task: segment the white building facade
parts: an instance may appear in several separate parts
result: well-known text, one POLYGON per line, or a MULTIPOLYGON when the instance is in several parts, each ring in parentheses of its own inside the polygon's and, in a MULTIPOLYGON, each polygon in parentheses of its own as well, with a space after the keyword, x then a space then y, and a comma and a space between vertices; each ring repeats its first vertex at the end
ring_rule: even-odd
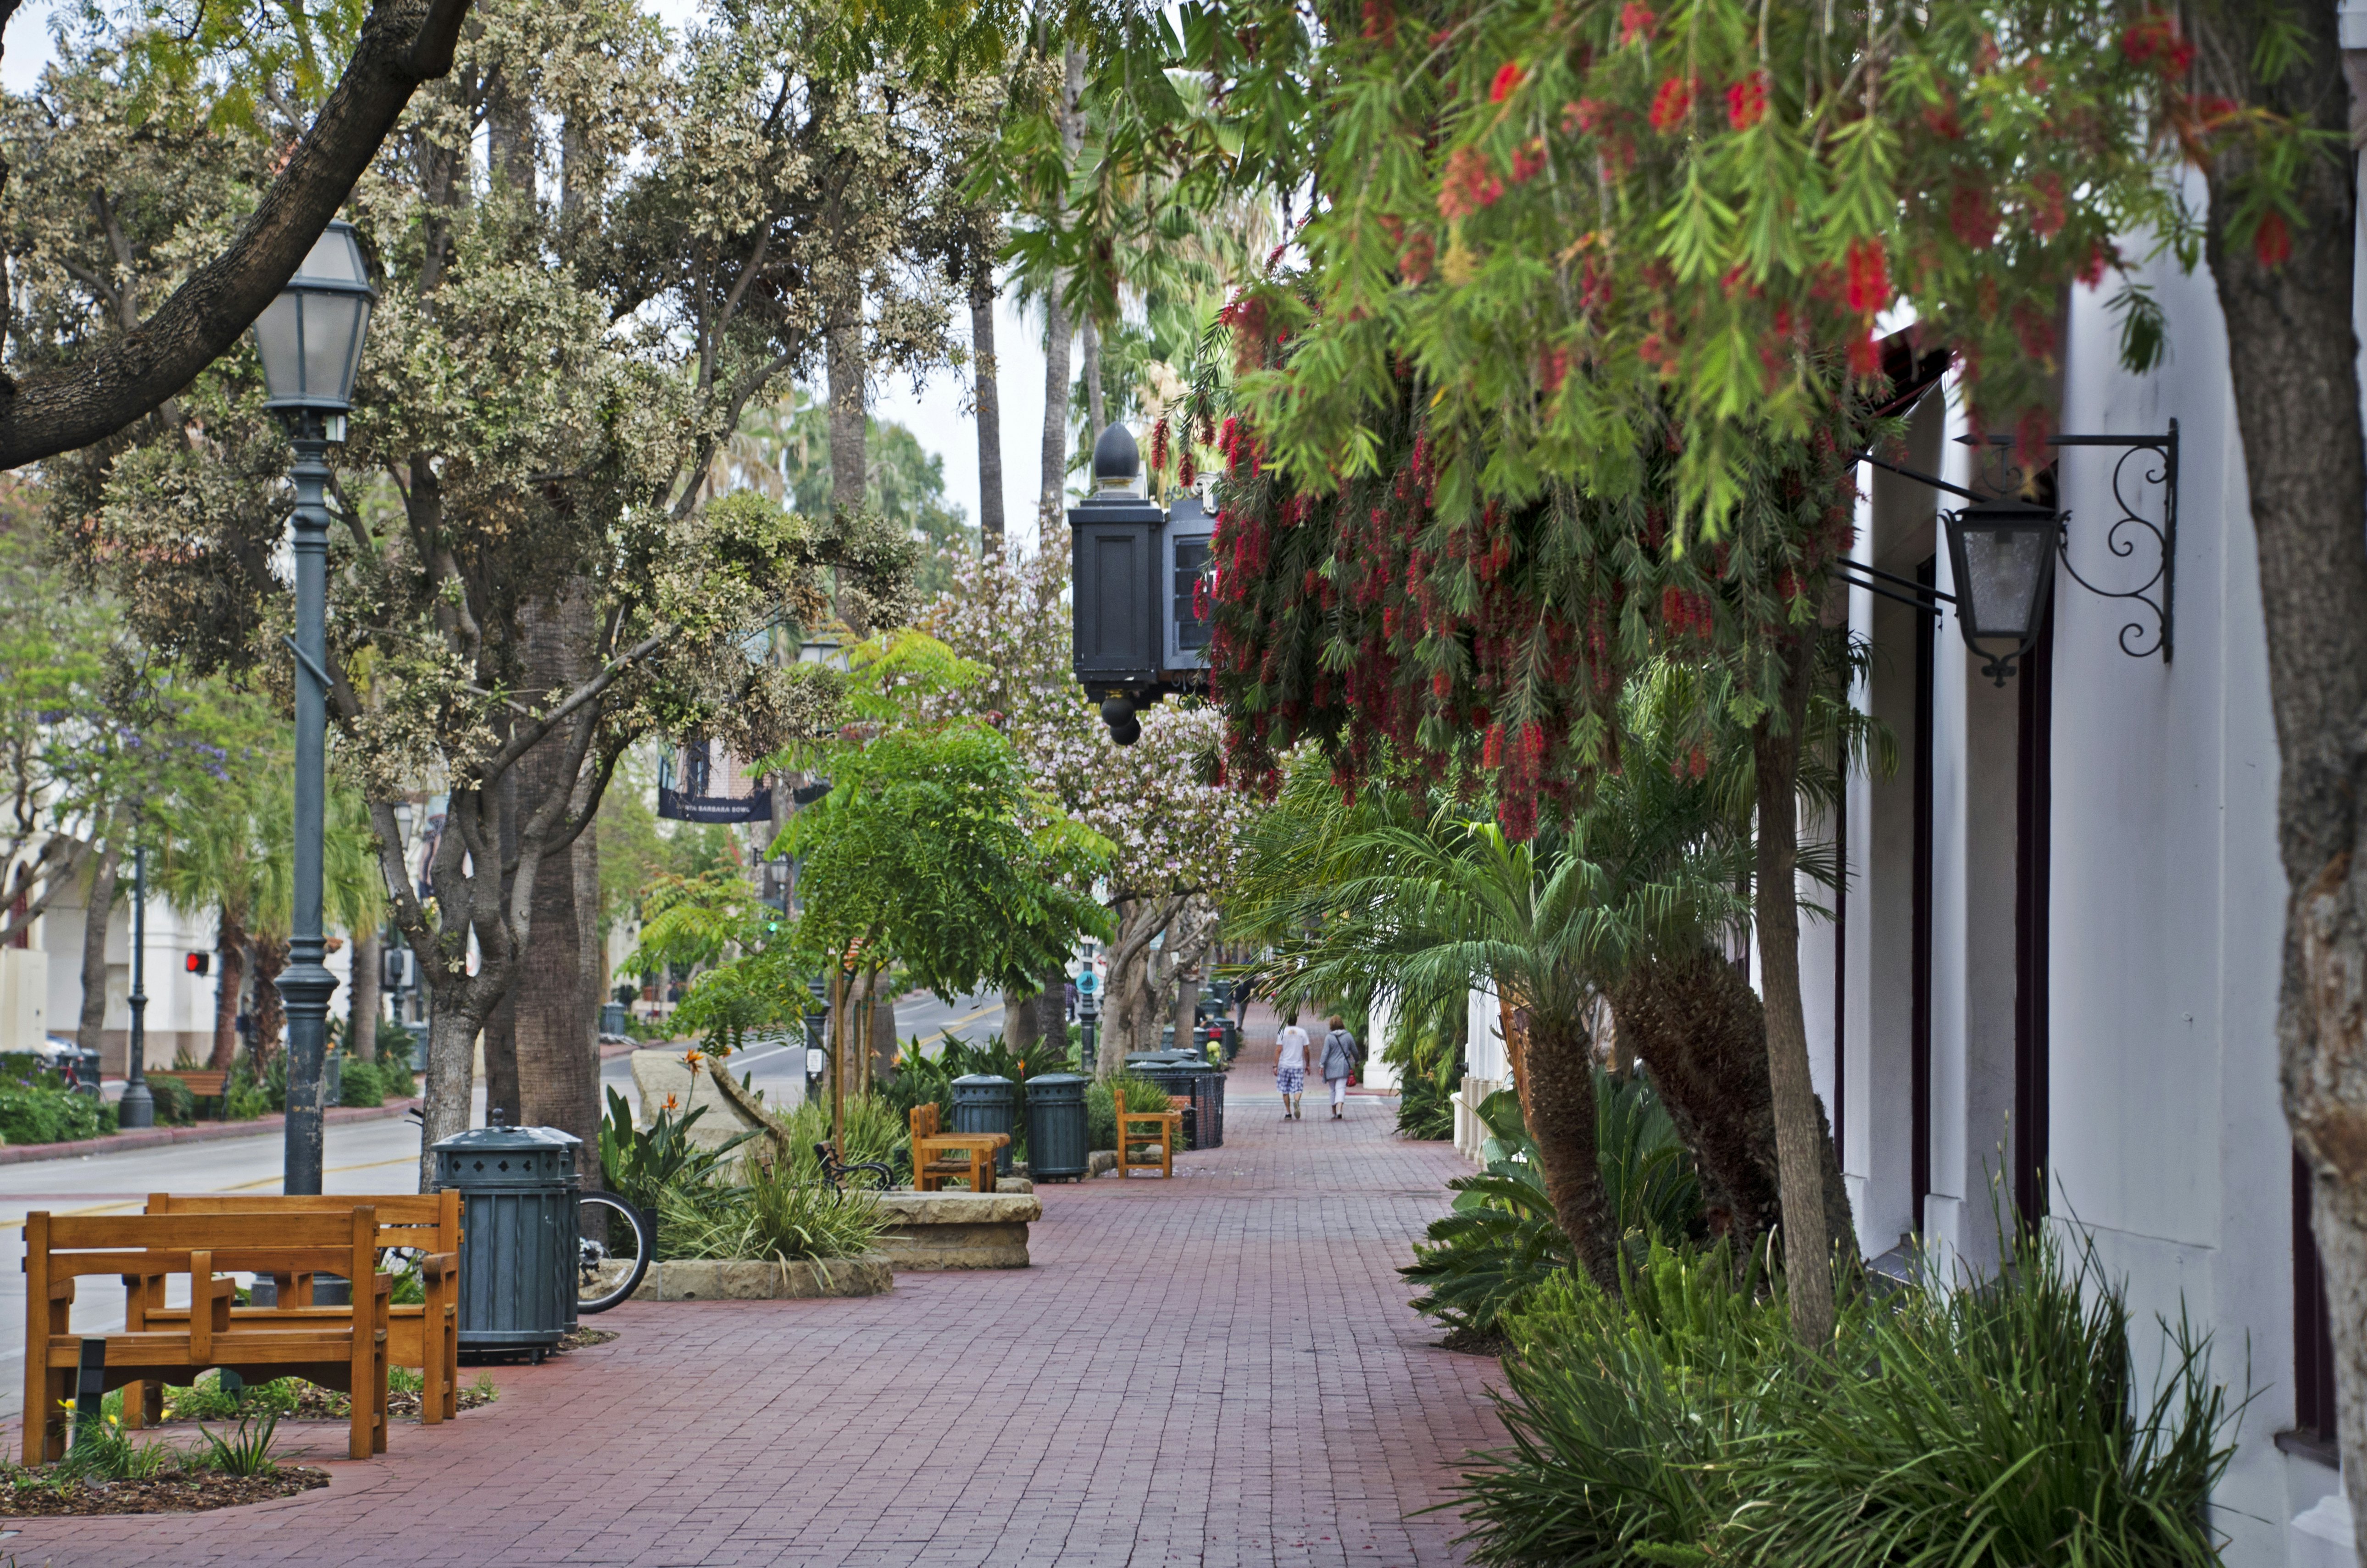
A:
MULTIPOLYGON (((1817 1084, 1835 1123, 1862 1247, 1872 1256, 1917 1238, 1925 1255, 1978 1269, 1996 1260, 1997 1214, 2038 1210, 2084 1239, 2126 1293, 2138 1346, 2151 1346, 2157 1316, 2208 1333, 2214 1373, 2247 1408, 2214 1515, 2237 1568, 2355 1563, 2333 1455, 2332 1381, 2303 1184, 2280 1107, 2275 1027, 2285 887, 2275 840, 2278 769, 2255 551, 2219 312, 2209 276, 2157 266, 2149 278, 2174 326, 2169 363, 2141 378, 2118 368, 2117 326, 2100 294, 2078 289, 2068 302, 2060 429, 2071 434, 2164 439, 2177 429, 2173 570, 2132 599, 2161 562, 2172 496, 2164 449, 2059 448, 2054 480, 2068 524, 2047 631, 2002 687, 1985 675, 1945 604, 1934 614, 1863 587, 1853 592, 1850 622, 1874 652, 1859 699, 1898 740, 1897 771, 1852 782, 1840 824, 1851 876, 1837 920, 1806 926, 1801 958, 1817 1084)), ((1856 557, 1896 579, 1954 588, 1938 511, 1963 500, 1869 466, 1856 557)), ((1914 411, 1903 467, 1980 489, 1958 409, 1937 392, 1914 411)))

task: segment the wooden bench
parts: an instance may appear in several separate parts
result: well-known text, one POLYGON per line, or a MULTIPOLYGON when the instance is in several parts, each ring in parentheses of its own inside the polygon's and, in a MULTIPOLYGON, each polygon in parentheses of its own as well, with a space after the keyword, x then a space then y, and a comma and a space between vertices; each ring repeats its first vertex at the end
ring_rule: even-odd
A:
POLYGON ((978 1134, 939 1133, 937 1108, 932 1101, 914 1106, 909 1115, 913 1186, 921 1192, 937 1191, 947 1177, 968 1177, 974 1193, 994 1192, 994 1153, 1012 1142, 1008 1133, 978 1134))
POLYGON ((1127 1111, 1123 1090, 1113 1088, 1118 1162, 1117 1173, 1123 1180, 1136 1169, 1157 1170, 1162 1177, 1172 1177, 1173 1150, 1179 1138, 1183 1112, 1173 1109, 1153 1112, 1127 1111), (1159 1156, 1157 1161, 1134 1162, 1129 1154, 1129 1146, 1156 1145, 1159 1156), (1148 1134, 1136 1130, 1149 1127, 1148 1134))
POLYGON ((29 1467, 64 1455, 64 1401, 96 1376, 99 1392, 140 1382, 192 1383, 202 1371, 221 1368, 253 1382, 293 1376, 348 1393, 351 1403, 349 1455, 363 1460, 386 1449, 388 1277, 375 1271, 378 1226, 374 1209, 364 1205, 333 1212, 63 1216, 35 1210, 26 1218, 27 1318, 22 1460, 29 1467), (297 1276, 339 1272, 354 1281, 357 1306, 336 1317, 283 1323, 232 1315, 233 1272, 297 1276), (70 1325, 77 1278, 104 1275, 135 1279, 122 1332, 76 1335, 70 1325), (176 1326, 158 1327, 145 1320, 151 1283, 183 1273, 190 1278, 192 1302, 176 1326))
POLYGON ((163 1078, 174 1080, 187 1088, 194 1100, 224 1099, 229 1071, 222 1070, 176 1069, 164 1070, 146 1069, 145 1077, 152 1079, 163 1078))
MULTIPOLYGON (((420 1268, 425 1302, 390 1304, 387 1310, 389 1365, 417 1369, 422 1375, 422 1420, 436 1425, 457 1414, 459 1255, 460 1241, 459 1193, 448 1190, 426 1195, 275 1197, 269 1196, 151 1194, 147 1214, 345 1213, 361 1205, 375 1209, 378 1249, 408 1248, 421 1253, 420 1268)), ((232 1322, 333 1321, 350 1312, 349 1306, 314 1305, 311 1275, 274 1274, 276 1306, 232 1308, 232 1322)), ((123 1424, 135 1428, 161 1418, 161 1381, 126 1386, 123 1424)), ((142 1310, 151 1326, 175 1326, 187 1321, 187 1309, 164 1307, 160 1278, 134 1282, 127 1278, 127 1287, 145 1293, 142 1310)))

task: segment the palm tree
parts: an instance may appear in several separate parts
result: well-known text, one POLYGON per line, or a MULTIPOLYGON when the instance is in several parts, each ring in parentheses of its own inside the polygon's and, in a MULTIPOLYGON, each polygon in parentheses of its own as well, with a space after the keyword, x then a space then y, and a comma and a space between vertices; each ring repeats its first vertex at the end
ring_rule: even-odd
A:
MULTIPOLYGON (((159 845, 155 873, 156 889, 178 910, 188 915, 217 913, 220 971, 211 1069, 227 1070, 237 1051, 234 1023, 243 982, 251 961, 254 975, 253 1057, 259 1070, 276 1046, 284 1017, 275 981, 287 961, 293 894, 293 774, 286 754, 256 753, 152 809, 159 845)), ((355 790, 332 787, 323 846, 324 924, 350 934, 374 928, 383 917, 384 901, 374 842, 365 807, 355 790)))

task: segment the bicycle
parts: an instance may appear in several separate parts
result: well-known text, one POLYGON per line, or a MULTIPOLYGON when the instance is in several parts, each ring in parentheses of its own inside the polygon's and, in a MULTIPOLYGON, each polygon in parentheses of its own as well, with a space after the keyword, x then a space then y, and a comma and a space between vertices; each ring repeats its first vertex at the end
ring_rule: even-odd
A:
POLYGON ((594 1189, 579 1194, 579 1276, 577 1311, 580 1315, 604 1312, 629 1298, 643 1281, 654 1255, 655 1232, 653 1220, 616 1194, 594 1189))
POLYGON ((862 1162, 842 1163, 836 1159, 828 1142, 814 1144, 822 1184, 834 1196, 844 1196, 843 1179, 857 1171, 873 1174, 875 1189, 883 1192, 890 1190, 894 1184, 894 1173, 889 1165, 879 1162, 862 1162))

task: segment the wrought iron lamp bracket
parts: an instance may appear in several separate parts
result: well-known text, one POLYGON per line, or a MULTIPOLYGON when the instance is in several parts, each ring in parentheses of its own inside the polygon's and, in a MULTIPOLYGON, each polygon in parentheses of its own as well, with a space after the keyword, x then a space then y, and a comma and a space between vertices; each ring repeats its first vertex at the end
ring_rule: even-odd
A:
MULTIPOLYGON (((2174 418, 2164 434, 2142 436, 2061 434, 2049 438, 2053 448, 2086 447, 2120 449, 2112 472, 2112 496, 2120 515, 2103 532, 2104 547, 2114 559, 2129 560, 2142 548, 2137 530, 2153 537, 2157 560, 2154 573, 2132 589, 2110 589, 2090 579, 2071 561, 2069 512, 2063 512, 2056 552, 2073 581, 2098 597, 2135 601, 2151 616, 2124 623, 2117 638, 2124 654, 2140 659, 2158 654, 2167 665, 2174 652, 2174 596, 2177 540, 2180 430, 2174 418), (2160 523, 2149 520, 2132 498, 2131 486, 2158 486, 2162 492, 2160 523), (2135 474, 2129 468, 2142 454, 2149 457, 2135 474)), ((1856 585, 1903 601, 1936 617, 1940 603, 1953 603, 1951 596, 1848 562, 1842 574, 1856 585)), ((2027 476, 2010 461, 2011 436, 1990 436, 1979 443, 1990 449, 1976 459, 1994 496, 2017 494, 2027 476)), ((1975 502, 1984 499, 1978 493, 1864 452, 1857 458, 1938 491, 1975 502)), ((1976 445, 1976 437, 1961 437, 1962 444, 1976 445)))
MULTIPOLYGON (((2112 557, 2124 561, 2138 555, 2142 546, 2137 530, 2153 538, 2157 561, 2155 571, 2135 587, 2115 590, 2090 580, 2071 560, 2069 514, 2067 510, 2056 551, 2066 572, 2084 589, 2101 598, 2133 600, 2151 615, 2124 623, 2117 640, 2124 653, 2135 659, 2158 655, 2169 665, 2174 653, 2174 596, 2177 537, 2180 436, 2175 418, 2161 436, 2060 434, 2050 438, 2049 446, 2119 449, 2112 477, 2112 498, 2120 514, 2103 532, 2104 547, 2112 557), (2160 523, 2149 520, 2132 497, 2132 487, 2158 486, 2162 492, 2160 523), (2135 474, 2130 467, 2146 454, 2135 474)), ((1999 494, 2018 492, 2026 475, 2010 460, 2013 437, 1988 436, 1984 465, 1994 472, 1983 475, 1999 494)))

